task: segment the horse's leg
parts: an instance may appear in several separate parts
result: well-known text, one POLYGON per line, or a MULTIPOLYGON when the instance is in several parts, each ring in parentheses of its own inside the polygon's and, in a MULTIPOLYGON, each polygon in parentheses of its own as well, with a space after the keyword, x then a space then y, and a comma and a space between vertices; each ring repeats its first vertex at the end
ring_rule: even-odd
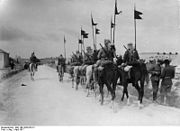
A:
POLYGON ((76 90, 78 90, 78 86, 80 82, 80 78, 77 77, 79 76, 75 76, 75 80, 76 84, 75 82, 76 86, 76 90))
POLYGON ((141 108, 142 106, 142 102, 141 104, 142 100, 142 92, 139 86, 138 81, 136 81, 135 84, 135 88, 137 89, 138 93, 138 107, 141 108))
POLYGON ((104 84, 101 83, 99 89, 100 89, 101 99, 101 105, 103 105, 104 101, 104 95, 103 88, 104 84))
POLYGON ((112 96, 111 101, 111 108, 115 109, 114 108, 114 103, 115 95, 113 89, 111 87, 111 83, 108 81, 105 83, 109 92, 111 93, 111 98, 112 96))
POLYGON ((110 97, 109 96, 109 89, 107 92, 106 98, 110 97))
POLYGON ((124 95, 126 95, 128 99, 128 96, 127 89, 128 83, 124 82, 126 83, 123 83, 123 94, 121 98, 121 101, 125 100, 124 99, 124 95))
POLYGON ((128 90, 128 83, 127 82, 123 84, 123 94, 121 100, 122 102, 124 99, 124 95, 126 95, 127 99, 127 105, 129 105, 130 104, 128 90))
POLYGON ((130 105, 129 95, 128 92, 128 83, 126 83, 125 87, 126 87, 124 91, 125 95, 126 93, 127 101, 127 105, 130 105))
POLYGON ((87 95, 87 98, 89 96, 90 92, 89 93, 90 89, 90 82, 89 78, 90 80, 89 75, 86 82, 87 95))
POLYGON ((97 96, 97 92, 98 86, 97 82, 93 81, 93 85, 94 89, 95 99, 97 96))
POLYGON ((121 99, 122 102, 124 100, 125 90, 125 85, 123 85, 123 93, 121 99))
POLYGON ((142 79, 140 82, 141 87, 140 90, 141 94, 140 103, 142 104, 143 99, 144 95, 144 87, 145 79, 142 79))
POLYGON ((72 88, 74 88, 74 76, 72 74, 72 88))

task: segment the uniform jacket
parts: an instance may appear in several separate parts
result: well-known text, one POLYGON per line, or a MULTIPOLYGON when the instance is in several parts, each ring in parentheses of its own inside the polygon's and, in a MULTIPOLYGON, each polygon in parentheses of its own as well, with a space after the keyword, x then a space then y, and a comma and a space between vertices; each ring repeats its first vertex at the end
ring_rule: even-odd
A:
POLYGON ((37 61, 37 60, 36 56, 31 56, 30 59, 31 64, 32 63, 36 63, 37 61))
POLYGON ((93 61, 93 54, 87 53, 86 53, 84 57, 84 62, 87 63, 92 63, 93 61))
POLYGON ((109 60, 113 59, 114 55, 113 57, 113 52, 109 49, 105 47, 106 48, 101 48, 98 54, 98 59, 104 59, 102 58, 106 59, 110 59, 109 60))
POLYGON ((158 64, 154 64, 150 70, 149 70, 151 74, 151 79, 157 81, 161 80, 160 79, 161 71, 161 66, 158 64))
POLYGON ((64 67, 65 63, 65 59, 63 58, 58 58, 58 65, 63 65, 64 67))
POLYGON ((162 81, 162 85, 169 86, 167 85, 172 85, 172 77, 173 79, 175 75, 175 71, 174 67, 170 66, 166 66, 163 70, 161 74, 162 81))
POLYGON ((135 50, 134 49, 131 53, 130 50, 126 50, 125 54, 124 55, 124 62, 127 63, 135 62, 139 59, 139 55, 137 51, 135 50))

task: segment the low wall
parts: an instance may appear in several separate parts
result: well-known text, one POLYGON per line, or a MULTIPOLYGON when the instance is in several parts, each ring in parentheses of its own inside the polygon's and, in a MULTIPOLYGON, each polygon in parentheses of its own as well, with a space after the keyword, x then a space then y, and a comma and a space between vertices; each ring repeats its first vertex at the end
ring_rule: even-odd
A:
POLYGON ((23 66, 19 65, 14 68, 16 69, 13 69, 13 70, 9 68, 1 69, 0 70, 0 81, 7 78, 11 77, 11 76, 20 72, 24 69, 23 66))

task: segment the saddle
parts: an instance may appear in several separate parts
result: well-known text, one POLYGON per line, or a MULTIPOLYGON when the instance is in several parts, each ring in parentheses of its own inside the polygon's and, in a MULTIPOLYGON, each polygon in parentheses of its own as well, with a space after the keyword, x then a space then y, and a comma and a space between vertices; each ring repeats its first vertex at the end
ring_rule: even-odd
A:
POLYGON ((130 66, 128 65, 124 67, 124 70, 125 72, 129 72, 133 66, 130 66))
POLYGON ((80 73, 81 75, 85 75, 86 73, 86 69, 88 65, 83 65, 79 67, 80 73))

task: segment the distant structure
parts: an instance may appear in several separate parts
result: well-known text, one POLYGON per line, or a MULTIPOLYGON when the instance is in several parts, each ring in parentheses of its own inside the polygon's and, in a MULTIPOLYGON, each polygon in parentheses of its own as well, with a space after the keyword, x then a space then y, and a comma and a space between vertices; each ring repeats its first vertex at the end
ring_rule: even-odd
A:
POLYGON ((141 58, 147 60, 147 61, 152 60, 162 59, 160 60, 164 59, 162 60, 166 59, 173 60, 178 56, 178 54, 176 51, 175 53, 169 52, 170 53, 162 52, 163 53, 157 52, 143 52, 139 54, 141 58))
POLYGON ((2 69, 9 66, 9 53, 5 52, 4 50, 0 49, 0 69, 2 69))

